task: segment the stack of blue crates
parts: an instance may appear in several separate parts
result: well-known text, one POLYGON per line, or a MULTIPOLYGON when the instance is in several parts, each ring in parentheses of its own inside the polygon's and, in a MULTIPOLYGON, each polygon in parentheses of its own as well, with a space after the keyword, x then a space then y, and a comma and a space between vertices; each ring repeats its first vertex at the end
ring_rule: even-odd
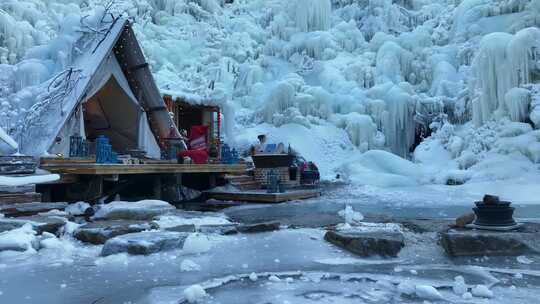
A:
POLYGON ((105 164, 109 163, 110 164, 118 163, 118 157, 117 153, 112 150, 112 146, 109 142, 109 140, 106 136, 100 135, 96 140, 96 162, 98 163, 105 164))
POLYGON ((238 164, 239 162, 239 155, 236 149, 233 148, 232 151, 228 144, 223 144, 221 148, 221 162, 224 164, 238 164))

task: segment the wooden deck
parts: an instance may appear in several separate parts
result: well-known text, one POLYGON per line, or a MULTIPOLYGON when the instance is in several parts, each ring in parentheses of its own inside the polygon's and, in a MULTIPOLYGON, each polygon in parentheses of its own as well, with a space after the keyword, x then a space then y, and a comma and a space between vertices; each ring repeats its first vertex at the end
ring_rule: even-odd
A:
POLYGON ((268 203, 279 203, 296 200, 301 200, 318 197, 322 194, 319 189, 308 189, 306 190, 291 190, 284 193, 267 193, 263 190, 259 191, 237 192, 219 192, 209 191, 205 192, 209 197, 214 199, 226 201, 240 201, 245 202, 268 203))
POLYGON ((80 163, 64 163, 60 164, 43 164, 39 167, 52 173, 82 175, 124 175, 147 174, 160 174, 205 173, 215 174, 226 173, 244 173, 246 170, 246 166, 242 164, 238 165, 212 164, 175 164, 171 163, 167 164, 140 164, 134 165, 112 164, 80 163))

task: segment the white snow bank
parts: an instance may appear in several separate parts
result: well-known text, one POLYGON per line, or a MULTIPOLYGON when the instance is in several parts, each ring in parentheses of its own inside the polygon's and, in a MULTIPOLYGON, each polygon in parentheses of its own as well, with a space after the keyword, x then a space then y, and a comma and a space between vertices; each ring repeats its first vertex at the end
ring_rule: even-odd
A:
POLYGON ((408 186, 418 185, 424 173, 424 169, 420 166, 386 151, 378 150, 371 150, 355 158, 349 158, 346 164, 341 167, 341 171, 348 180, 356 184, 369 185, 385 187, 408 186))
POLYGON ((0 185, 5 186, 10 186, 14 187, 19 186, 33 184, 37 184, 51 182, 61 179, 58 174, 48 174, 46 175, 37 175, 20 177, 0 176, 0 185))

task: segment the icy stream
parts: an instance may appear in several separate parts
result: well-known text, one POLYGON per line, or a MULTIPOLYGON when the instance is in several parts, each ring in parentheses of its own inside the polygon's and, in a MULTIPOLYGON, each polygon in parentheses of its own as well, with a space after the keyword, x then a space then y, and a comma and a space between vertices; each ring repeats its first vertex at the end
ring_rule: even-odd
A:
MULTIPOLYGON (((438 303, 533 303, 540 290, 540 262, 534 256, 524 260, 513 258, 478 258, 449 260, 436 242, 434 233, 419 234, 405 233, 407 245, 395 259, 358 258, 324 241, 324 226, 339 219, 336 214, 347 203, 364 213, 366 220, 398 215, 405 218, 450 218, 468 209, 465 196, 460 208, 447 204, 433 205, 429 200, 436 200, 438 191, 424 197, 425 206, 407 207, 385 198, 395 197, 396 193, 356 194, 347 187, 327 188, 327 195, 313 201, 270 206, 256 206, 238 207, 225 211, 231 218, 240 221, 278 220, 289 228, 266 233, 225 236, 202 233, 188 248, 145 256, 114 255, 104 258, 98 257, 100 246, 83 246, 74 241, 66 240, 64 246, 40 250, 38 254, 0 257, 0 303, 93 303, 97 304, 114 303, 182 303, 187 300, 184 290, 195 284, 203 286, 208 294, 200 303, 421 303, 425 300, 438 303), (495 294, 492 299, 479 298, 465 299, 452 292, 455 276, 462 276, 470 287, 485 285, 495 294), (424 291, 422 286, 437 287, 436 294, 424 291)), ((522 205, 519 215, 539 214, 539 207, 522 205)))

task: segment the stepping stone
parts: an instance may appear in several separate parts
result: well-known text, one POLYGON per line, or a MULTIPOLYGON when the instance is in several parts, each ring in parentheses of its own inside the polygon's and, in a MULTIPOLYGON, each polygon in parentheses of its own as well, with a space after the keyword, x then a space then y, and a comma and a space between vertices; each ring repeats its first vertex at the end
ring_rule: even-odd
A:
POLYGON ((43 216, 38 215, 34 216, 23 217, 13 218, 6 218, 0 219, 0 232, 2 232, 22 227, 23 225, 27 223, 31 224, 35 231, 40 235, 45 232, 51 233, 57 235, 59 231, 66 223, 66 219, 60 217, 52 216, 43 216))
POLYGON ((13 217, 30 216, 48 212, 52 210, 63 210, 69 205, 66 203, 41 203, 27 203, 0 205, 0 213, 4 214, 7 217, 13 217))
POLYGON ((153 200, 144 200, 146 201, 132 202, 128 202, 118 201, 103 205, 101 205, 94 215, 94 219, 101 220, 151 220, 155 217, 176 209, 173 205, 163 201, 153 200))
POLYGON ((144 231, 146 232, 133 233, 115 237, 107 241, 103 247, 101 254, 101 256, 107 256, 120 253, 127 253, 133 255, 147 255, 163 251, 177 249, 181 249, 189 233, 158 231, 144 231))
POLYGON ((325 240, 335 245, 360 256, 365 257, 376 256, 376 255, 384 257, 396 257, 402 248, 405 246, 403 234, 398 232, 365 232, 347 231, 328 231, 325 235, 325 240))
POLYGON ((143 221, 115 220, 109 221, 97 221, 83 225, 76 230, 74 234, 75 238, 83 242, 84 242, 96 245, 103 244, 108 240, 117 236, 123 235, 131 233, 141 232, 146 230, 157 229, 157 225, 143 221))
POLYGON ((461 229, 449 230, 440 234, 440 244, 448 255, 454 257, 479 256, 517 256, 527 254, 540 254, 540 224, 526 223, 524 227, 516 231, 504 232, 489 231, 483 230, 461 229))
POLYGON ((241 233, 259 233, 264 232, 275 231, 280 229, 280 223, 278 222, 265 222, 267 223, 248 224, 240 225, 236 227, 236 230, 241 233))

